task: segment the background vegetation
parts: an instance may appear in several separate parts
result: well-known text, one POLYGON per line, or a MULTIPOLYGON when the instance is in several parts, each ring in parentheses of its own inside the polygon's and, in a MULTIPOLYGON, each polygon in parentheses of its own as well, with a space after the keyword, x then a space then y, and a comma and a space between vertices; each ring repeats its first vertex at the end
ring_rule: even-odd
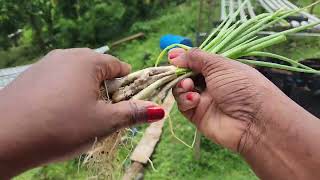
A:
MULTIPOLYGON (((110 43, 125 36, 142 31, 147 35, 144 39, 135 40, 111 50, 110 53, 131 64, 135 70, 152 65, 159 52, 159 38, 163 35, 168 33, 186 36, 195 39, 198 18, 199 0, 94 0, 90 1, 84 0, 72 0, 68 1, 58 0, 0 0, 0 68, 8 67, 32 63, 51 50, 57 48, 84 47, 96 48, 110 43), (12 39, 7 36, 13 33, 17 34, 12 39), (17 33, 20 28, 22 33, 17 33)), ((245 162, 237 155, 212 143, 204 138, 201 139, 201 160, 195 160, 192 150, 179 143, 171 136, 166 122, 161 141, 152 158, 157 171, 153 171, 149 166, 146 171, 146 179, 257 179, 245 162)), ((15 178, 17 180, 24 180, 41 179, 45 180, 76 179, 86 179, 87 175, 86 169, 82 168, 78 169, 78 159, 37 168, 29 171, 15 178)), ((298 59, 320 57, 320 40, 315 38, 291 38, 288 43, 282 44, 269 50, 298 59)), ((175 108, 171 115, 174 124, 175 130, 179 137, 191 143, 194 130, 193 126, 185 120, 175 108)), ((205 28, 210 26, 213 21, 219 18, 219 4, 217 0, 210 15, 213 19, 209 21, 205 18, 202 23, 205 28)), ((312 0, 295 0, 294 2, 300 6, 310 4, 312 0)), ((204 8, 205 17, 209 16, 208 5, 204 8)), ((320 6, 314 10, 319 16, 320 6)), ((140 127, 141 132, 144 129, 140 127)))

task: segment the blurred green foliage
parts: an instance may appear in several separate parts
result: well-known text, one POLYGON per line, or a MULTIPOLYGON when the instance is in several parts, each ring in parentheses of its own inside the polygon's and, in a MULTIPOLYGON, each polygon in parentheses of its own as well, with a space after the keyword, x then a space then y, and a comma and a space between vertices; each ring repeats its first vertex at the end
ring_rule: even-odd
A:
MULTIPOLYGON (((113 39, 119 37, 128 32, 133 23, 139 20, 145 20, 160 14, 163 8, 170 6, 174 6, 180 3, 184 2, 184 0, 127 0, 93 0, 89 1, 85 0, 72 0, 68 1, 60 0, 0 0, 0 50, 7 50, 13 47, 20 46, 31 46, 40 50, 37 54, 42 54, 47 52, 52 49, 59 48, 81 47, 85 46, 94 47, 100 46, 113 39)), ((4 58, 0 57, 0 61, 4 58)))
POLYGON ((124 32, 136 21, 140 19, 146 19, 158 14, 161 8, 171 5, 175 5, 182 0, 169 1, 153 0, 138 0, 134 1, 128 0, 121 0, 117 1, 109 0, 94 0, 90 1, 84 0, 73 0, 69 1, 59 0, 34 0, 30 1, 26 0, 0 0, 1 13, 0 20, 0 26, 1 48, 8 48, 10 44, 9 39, 5 37, 20 28, 31 29, 33 33, 33 39, 38 46, 49 49, 56 48, 63 48, 77 46, 93 46, 100 45, 113 38, 119 36, 124 32))

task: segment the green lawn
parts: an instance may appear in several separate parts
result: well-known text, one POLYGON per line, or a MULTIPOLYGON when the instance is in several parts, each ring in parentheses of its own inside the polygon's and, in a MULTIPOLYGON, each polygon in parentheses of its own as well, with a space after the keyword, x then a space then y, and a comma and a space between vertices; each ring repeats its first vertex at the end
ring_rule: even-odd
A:
MULTIPOLYGON (((216 145, 203 137, 201 139, 201 157, 199 161, 194 160, 194 151, 180 143, 172 137, 168 127, 168 122, 166 122, 161 140, 152 158, 156 171, 153 171, 148 165, 145 176, 145 179, 205 179, 244 180, 253 179, 257 179, 254 174, 243 160, 238 155, 216 145)), ((194 0, 176 7, 172 7, 163 11, 163 15, 145 22, 137 22, 132 29, 128 30, 133 33, 141 30, 146 32, 146 38, 142 40, 136 40, 112 50, 111 53, 116 56, 132 65, 134 70, 153 65, 155 59, 159 53, 159 39, 162 35, 167 33, 178 34, 190 37, 194 39, 197 19, 198 7, 198 1, 194 0)), ((15 178, 15 180, 26 180, 41 179, 45 180, 76 179, 86 179, 87 174, 85 169, 81 169, 78 173, 78 160, 73 160, 67 162, 41 167, 27 172, 15 178)), ((290 38, 289 43, 284 44, 274 47, 270 50, 277 53, 286 55, 299 60, 307 58, 320 57, 320 40, 313 38, 290 38)), ((188 121, 184 119, 175 107, 171 115, 171 117, 174 123, 174 127, 176 134, 187 142, 191 143, 195 129, 188 121)), ((311 2, 311 0, 302 0, 298 3, 305 5, 311 2)), ((320 15, 320 7, 316 7, 316 13, 320 15)), ((18 61, 11 64, 16 65, 22 64, 18 61)), ((215 15, 219 14, 218 10, 213 12, 215 15)))
MULTIPOLYGON (((146 171, 145 179, 150 179, 177 180, 184 179, 188 180, 201 179, 221 179, 244 180, 257 179, 243 160, 238 155, 227 150, 211 142, 202 136, 201 141, 201 147, 200 160, 195 160, 194 151, 182 144, 173 137, 170 131, 167 120, 165 124, 161 140, 157 147, 155 152, 152 158, 156 172, 150 168, 150 165, 146 171)), ((172 120, 175 134, 189 144, 191 144, 193 139, 195 129, 194 126, 185 119, 175 107, 170 115, 172 120)))

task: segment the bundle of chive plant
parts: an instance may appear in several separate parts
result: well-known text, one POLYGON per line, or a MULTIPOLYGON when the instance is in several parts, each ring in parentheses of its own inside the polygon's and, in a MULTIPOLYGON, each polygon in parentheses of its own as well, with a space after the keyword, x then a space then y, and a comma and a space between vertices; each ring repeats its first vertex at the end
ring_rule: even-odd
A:
MULTIPOLYGON (((265 13, 257 16, 246 21, 236 21, 241 9, 249 1, 246 0, 234 14, 230 14, 217 28, 213 30, 199 48, 209 53, 218 54, 228 58, 232 60, 236 60, 246 64, 263 67, 275 68, 295 72, 320 74, 320 71, 302 64, 295 60, 290 59, 286 57, 263 51, 262 50, 266 48, 286 41, 286 35, 302 31, 320 24, 320 22, 316 22, 263 37, 258 36, 258 33, 265 29, 285 20, 285 18, 296 13, 304 10, 306 8, 294 10, 279 10, 273 13, 265 13), (289 65, 261 61, 244 59, 244 57, 253 57, 267 57, 280 60, 289 65)), ((181 80, 194 74, 187 69, 183 69, 170 66, 165 66, 157 67, 160 61, 169 49, 176 47, 184 48, 188 50, 191 48, 180 44, 175 44, 168 47, 161 52, 156 62, 156 67, 147 68, 130 74, 128 76, 110 81, 106 81, 102 87, 101 93, 103 99, 110 103, 115 103, 126 100, 132 99, 151 100, 161 104, 167 93, 181 80)), ((87 160, 94 168, 95 171, 111 177, 110 173, 114 172, 114 166, 110 166, 110 163, 118 162, 114 160, 117 146, 121 144, 120 137, 125 134, 123 130, 100 142, 100 146, 96 147, 95 150, 91 151, 90 156, 87 160), (92 158, 94 162, 89 162, 92 158)), ((320 2, 320 0, 309 6, 310 7, 320 2)))

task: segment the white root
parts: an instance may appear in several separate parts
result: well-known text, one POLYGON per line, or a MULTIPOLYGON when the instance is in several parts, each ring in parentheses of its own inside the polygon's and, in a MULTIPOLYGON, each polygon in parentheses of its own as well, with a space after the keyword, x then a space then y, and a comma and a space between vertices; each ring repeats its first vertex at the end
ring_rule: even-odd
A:
POLYGON ((117 90, 112 96, 113 103, 114 102, 119 102, 123 100, 127 100, 131 97, 138 93, 140 91, 147 87, 158 80, 166 76, 169 76, 176 73, 174 70, 171 70, 160 74, 157 74, 152 76, 152 74, 158 73, 160 71, 147 71, 132 83, 128 85, 117 90))
POLYGON ((169 91, 170 90, 175 87, 178 82, 186 78, 190 77, 195 74, 192 72, 190 72, 185 74, 181 76, 180 76, 167 84, 163 87, 156 97, 155 97, 151 100, 158 103, 162 103, 162 102, 165 98, 167 95, 169 91))
MULTIPOLYGON (((109 96, 109 92, 112 97, 112 103, 130 99, 137 100, 149 100, 153 97, 157 95, 162 92, 168 92, 178 81, 191 75, 191 73, 188 73, 179 77, 176 72, 176 68, 169 66, 167 67, 149 68, 129 75, 123 78, 114 80, 113 82, 109 81, 105 81, 105 85, 101 87, 102 98, 106 100, 109 96), (116 98, 115 96, 120 96, 116 98)), ((89 154, 90 156, 86 157, 85 164, 91 169, 93 174, 97 177, 102 177, 105 179, 116 179, 112 172, 121 168, 123 163, 119 167, 114 163, 118 163, 116 157, 116 147, 123 145, 121 139, 124 133, 124 130, 120 130, 102 141, 100 141, 98 146, 94 146, 94 148, 89 154)))
POLYGON ((141 91, 137 94, 132 97, 131 99, 138 100, 143 100, 148 99, 153 92, 153 91, 167 83, 177 78, 177 76, 176 74, 172 74, 172 75, 164 77, 158 80, 147 87, 141 91))
POLYGON ((105 88, 108 89, 108 93, 112 94, 116 91, 121 87, 125 86, 131 83, 137 79, 142 75, 148 72, 151 74, 149 75, 154 75, 162 73, 173 70, 177 69, 176 68, 172 66, 165 66, 163 67, 154 67, 148 68, 135 72, 132 73, 122 78, 117 78, 113 80, 105 80, 104 83, 105 88))

